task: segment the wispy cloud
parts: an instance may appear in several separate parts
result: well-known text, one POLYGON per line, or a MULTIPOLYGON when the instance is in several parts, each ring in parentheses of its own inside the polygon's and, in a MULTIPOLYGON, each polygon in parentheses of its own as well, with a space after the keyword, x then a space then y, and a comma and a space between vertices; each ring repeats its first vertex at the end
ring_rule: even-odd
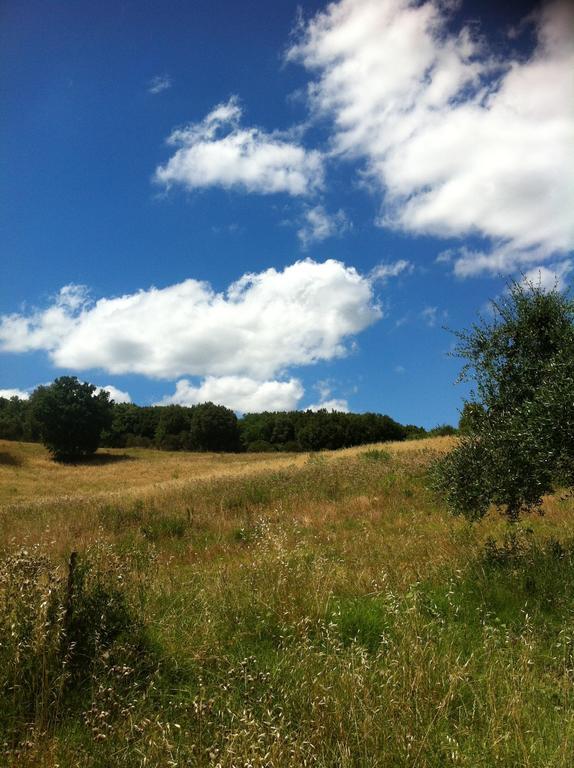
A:
POLYGON ((242 110, 237 98, 233 97, 227 102, 218 105, 200 122, 175 130, 167 140, 168 145, 178 148, 166 164, 157 168, 154 178, 157 183, 165 186, 180 185, 189 189, 220 187, 262 194, 285 193, 294 196, 305 196, 317 191, 323 184, 323 159, 321 153, 315 150, 307 150, 297 143, 259 129, 241 127, 242 110))
POLYGON ((531 265, 569 251, 574 247, 574 182, 574 112, 571 106, 574 83, 574 5, 559 1, 545 5, 533 19, 538 44, 528 59, 510 54, 504 59, 491 53, 474 29, 467 26, 453 33, 449 11, 455 4, 431 0, 421 3, 410 0, 338 0, 301 27, 287 58, 302 62, 315 76, 308 93, 313 111, 331 119, 333 127, 331 158, 364 159, 366 175, 380 188, 384 201, 379 219, 380 225, 446 237, 479 234, 491 240, 493 251, 482 254, 469 251, 453 261, 457 274, 471 275, 484 271, 507 271, 530 260, 531 265))
POLYGON ((374 268, 370 273, 371 279, 379 281, 384 283, 390 278, 398 276, 402 274, 409 274, 413 272, 414 268, 413 264, 407 260, 400 259, 394 262, 381 263, 374 268))
POLYGON ((328 379, 319 381, 313 386, 319 395, 319 401, 310 405, 306 406, 306 410, 317 411, 323 409, 330 411, 349 412, 349 407, 348 402, 345 398, 333 397, 334 382, 328 379))
POLYGON ((166 74, 158 75, 154 77, 149 81, 148 86, 148 92, 153 95, 156 95, 162 92, 171 88, 173 84, 170 76, 166 74))
POLYGON ((439 310, 439 308, 435 306, 427 306, 421 311, 420 316, 427 326, 431 327, 435 327, 439 321, 443 321, 447 319, 449 313, 445 310, 439 310))
POLYGON ((327 212, 323 205, 318 205, 310 208, 307 208, 303 216, 303 222, 297 233, 303 248, 307 248, 313 243, 322 241, 332 237, 339 236, 349 230, 351 225, 346 215, 343 210, 339 210, 332 214, 327 212))
POLYGON ((437 260, 446 262, 450 260, 453 264, 453 271, 456 276, 464 278, 482 274, 503 275, 520 270, 536 268, 540 263, 551 259, 554 253, 544 246, 524 249, 516 249, 509 245, 503 245, 487 251, 474 250, 465 246, 445 252, 439 256, 437 260))

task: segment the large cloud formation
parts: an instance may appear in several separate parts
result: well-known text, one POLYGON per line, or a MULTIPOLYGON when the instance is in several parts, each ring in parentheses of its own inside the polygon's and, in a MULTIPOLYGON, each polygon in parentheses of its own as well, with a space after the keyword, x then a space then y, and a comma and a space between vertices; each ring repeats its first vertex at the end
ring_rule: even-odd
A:
POLYGON ((332 156, 364 159, 368 176, 384 193, 380 223, 412 232, 447 236, 480 235, 490 239, 494 248, 486 253, 465 252, 455 260, 455 272, 462 275, 511 269, 565 253, 574 247, 574 69, 574 8, 570 2, 549 3, 534 19, 538 44, 529 59, 494 57, 468 26, 455 35, 448 27, 450 2, 401 0, 339 0, 304 25, 287 58, 301 62, 317 76, 308 91, 314 111, 333 120, 332 156))
POLYGON ((280 136, 267 133, 257 128, 244 128, 240 126, 242 111, 236 98, 231 98, 227 103, 219 104, 202 121, 174 131, 167 140, 168 144, 178 148, 166 164, 157 168, 154 177, 156 182, 166 186, 178 184, 190 189, 197 189, 218 186, 226 188, 239 188, 245 191, 266 194, 282 192, 294 196, 307 195, 319 189, 323 182, 323 162, 321 154, 315 150, 307 150, 301 146, 280 136))
POLYGON ((198 387, 185 378, 177 382, 174 394, 163 398, 159 405, 176 404, 188 406, 200 403, 209 402, 225 405, 243 413, 295 409, 304 394, 304 389, 300 381, 295 378, 285 381, 270 380, 266 381, 259 381, 243 376, 233 376, 213 377, 209 376, 198 387))
POLYGON ((49 307, 28 313, 0 316, 0 350, 11 352, 46 350, 55 366, 75 370, 101 369, 112 374, 136 373, 155 378, 172 379, 187 375, 206 378, 198 387, 181 380, 171 402, 225 401, 239 410, 253 410, 260 407, 293 407, 304 393, 298 380, 276 381, 290 368, 343 356, 347 351, 346 341, 379 319, 382 313, 374 297, 372 279, 337 261, 329 260, 322 263, 304 259, 279 271, 272 268, 257 274, 246 274, 220 294, 214 291, 209 284, 191 279, 162 289, 152 288, 127 295, 90 301, 85 287, 65 286, 49 307))

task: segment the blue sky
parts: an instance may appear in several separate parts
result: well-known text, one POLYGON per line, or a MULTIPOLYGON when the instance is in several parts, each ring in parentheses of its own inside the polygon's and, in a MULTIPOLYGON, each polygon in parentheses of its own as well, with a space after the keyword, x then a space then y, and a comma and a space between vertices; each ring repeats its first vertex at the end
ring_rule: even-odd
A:
POLYGON ((512 278, 522 276, 567 288, 572 273, 573 219, 574 46, 570 3, 410 2, 406 0, 342 0, 329 6, 316 2, 99 2, 6 2, 0 11, 0 64, 3 113, 0 135, 2 169, 0 319, 0 390, 27 392, 59 375, 74 374, 140 404, 213 400, 240 411, 317 406, 388 413, 400 421, 428 426, 455 421, 467 387, 454 384, 461 362, 448 356, 454 339, 443 327, 466 328, 512 278))

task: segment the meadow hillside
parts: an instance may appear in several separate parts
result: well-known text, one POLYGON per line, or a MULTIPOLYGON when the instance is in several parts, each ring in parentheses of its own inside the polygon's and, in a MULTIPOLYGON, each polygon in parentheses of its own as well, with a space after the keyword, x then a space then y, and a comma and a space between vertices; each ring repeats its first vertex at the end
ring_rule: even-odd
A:
POLYGON ((113 766, 340 767, 433 766, 567 768, 574 758, 574 499, 559 493, 544 500, 543 513, 511 526, 493 512, 476 525, 450 515, 429 488, 429 465, 455 443, 451 437, 309 454, 199 454, 127 448, 100 451, 93 461, 68 467, 53 463, 40 445, 0 442, 0 687, 4 703, 0 712, 0 765, 105 768, 113 766))

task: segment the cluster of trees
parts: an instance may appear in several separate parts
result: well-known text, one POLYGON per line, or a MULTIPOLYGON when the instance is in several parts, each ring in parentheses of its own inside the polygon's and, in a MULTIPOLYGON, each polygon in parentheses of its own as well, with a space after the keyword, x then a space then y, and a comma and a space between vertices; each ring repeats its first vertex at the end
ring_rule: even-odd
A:
POLYGON ((416 439, 432 434, 450 434, 455 430, 447 425, 428 432, 413 425, 403 426, 388 416, 374 413, 358 414, 322 411, 269 412, 248 414, 239 419, 231 409, 210 403, 186 407, 178 405, 140 407, 133 404, 117 404, 110 401, 108 394, 87 383, 80 382, 74 377, 60 377, 50 386, 37 388, 29 400, 0 398, 0 438, 13 440, 42 441, 57 459, 68 460, 93 453, 99 444, 109 447, 153 447, 165 450, 212 451, 313 451, 395 440, 416 439))
POLYGON ((330 450, 357 445, 394 440, 404 440, 408 435, 408 429, 388 416, 374 413, 356 414, 319 410, 314 411, 268 412, 244 415, 240 423, 242 443, 250 451, 282 450, 287 451, 330 450))
POLYGON ((169 450, 250 451, 298 451, 330 449, 381 441, 406 439, 408 430, 387 416, 376 414, 352 414, 322 411, 266 412, 246 415, 239 419, 227 408, 207 403, 188 407, 176 405, 145 407, 124 404, 114 406, 112 425, 103 436, 103 443, 115 447, 139 445, 169 450))
POLYGON ((38 387, 29 400, 0 398, 0 438, 44 443, 57 460, 65 460, 90 455, 101 445, 108 447, 155 447, 166 450, 212 451, 243 451, 239 423, 235 413, 227 408, 209 403, 188 407, 174 405, 142 407, 132 404, 117 404, 111 401, 107 392, 99 390, 92 384, 80 382, 75 376, 57 378, 52 385, 38 387))
POLYGON ((31 414, 30 402, 17 397, 6 398, 0 397, 0 439, 31 442, 37 442, 40 438, 38 425, 33 422, 31 414))
POLYGON ((165 450, 216 451, 234 452, 241 450, 240 434, 238 420, 234 412, 225 407, 211 403, 206 403, 187 407, 176 405, 139 407, 133 404, 112 404, 112 420, 109 428, 102 434, 102 444, 112 447, 154 447, 165 450))

